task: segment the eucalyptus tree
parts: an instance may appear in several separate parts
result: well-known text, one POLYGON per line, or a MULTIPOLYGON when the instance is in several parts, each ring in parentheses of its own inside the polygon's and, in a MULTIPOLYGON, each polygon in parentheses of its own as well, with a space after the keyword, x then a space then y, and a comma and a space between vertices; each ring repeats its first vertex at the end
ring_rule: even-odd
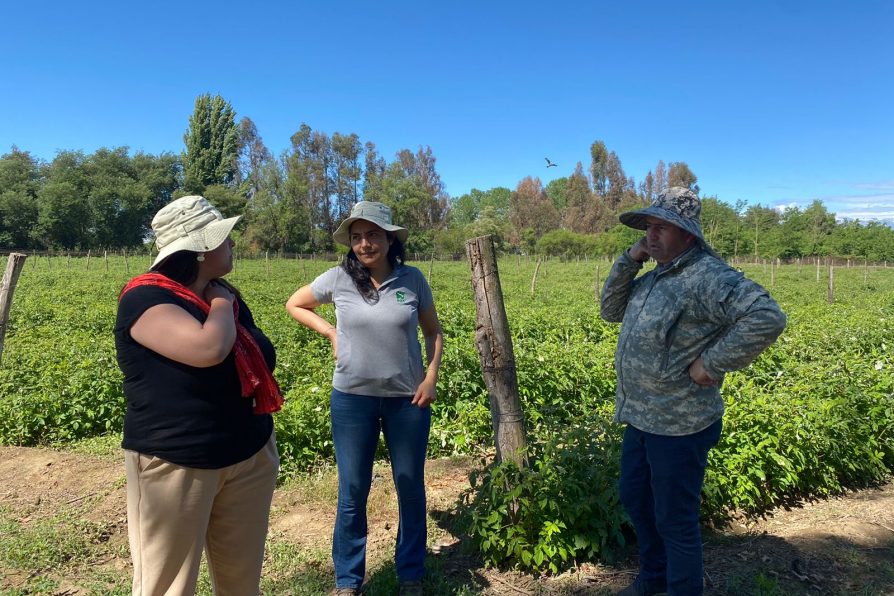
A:
POLYGON ((566 203, 562 216, 563 228, 578 233, 594 233, 601 230, 603 214, 602 207, 591 190, 581 162, 577 162, 574 172, 567 179, 564 191, 564 195, 566 203))
POLYGON ((545 233, 560 226, 560 215, 556 210, 546 193, 539 178, 526 177, 517 185, 516 190, 511 193, 510 201, 509 220, 512 226, 512 243, 526 250, 533 250, 537 240, 545 233))
POLYGON ((356 133, 342 134, 337 132, 332 135, 331 142, 332 157, 331 166, 332 187, 335 195, 334 208, 334 221, 339 221, 348 215, 353 205, 359 200, 362 169, 360 162, 360 157, 362 153, 362 145, 356 133))
POLYGON ((247 115, 239 121, 238 127, 239 137, 236 179, 241 191, 249 201, 260 192, 263 182, 263 171, 266 165, 273 160, 273 156, 265 145, 254 122, 247 115))

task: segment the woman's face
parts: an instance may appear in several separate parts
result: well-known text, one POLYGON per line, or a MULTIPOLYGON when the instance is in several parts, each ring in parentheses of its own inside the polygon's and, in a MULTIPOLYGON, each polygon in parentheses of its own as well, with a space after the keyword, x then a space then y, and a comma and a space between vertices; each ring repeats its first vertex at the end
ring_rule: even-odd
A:
POLYGON ((370 222, 363 220, 357 220, 351 225, 349 234, 351 248, 361 264, 372 270, 376 269, 388 264, 387 255, 391 242, 385 230, 370 222))
POLYGON ((204 253, 204 261, 200 261, 200 266, 208 275, 212 279, 222 277, 232 270, 233 262, 233 254, 232 249, 235 245, 234 241, 228 236, 221 245, 213 250, 204 253))

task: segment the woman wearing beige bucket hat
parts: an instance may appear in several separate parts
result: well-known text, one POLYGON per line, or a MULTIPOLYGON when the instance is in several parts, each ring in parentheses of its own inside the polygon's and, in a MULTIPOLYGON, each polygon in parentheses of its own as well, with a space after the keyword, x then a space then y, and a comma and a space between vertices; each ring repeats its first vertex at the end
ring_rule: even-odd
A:
POLYGON ((392 223, 390 209, 384 204, 367 201, 357 203, 332 236, 350 249, 341 265, 330 269, 294 293, 285 305, 289 314, 302 324, 330 339, 336 360, 330 404, 333 436, 339 480, 338 502, 332 549, 337 595, 359 594, 364 579, 367 529, 366 505, 371 484, 373 461, 381 431, 388 447, 399 504, 399 523, 395 562, 402 595, 421 594, 426 548, 426 513, 424 468, 431 416, 429 405, 433 403, 443 341, 432 294, 426 279, 418 269, 404 264, 404 245, 409 231, 392 223), (320 316, 313 309, 324 303, 335 303, 336 326, 320 316), (428 367, 424 367, 417 328, 422 328, 428 367))
POLYGON ((275 348, 258 328, 238 291, 220 278, 232 270, 232 229, 239 217, 226 219, 201 196, 189 196, 175 200, 160 210, 152 221, 159 253, 150 271, 129 281, 120 294, 115 333, 118 363, 124 375, 124 391, 127 403, 123 437, 127 483, 128 531, 134 569, 133 594, 194 594, 204 548, 215 594, 258 594, 270 505, 279 465, 271 413, 279 409, 283 399, 272 373, 275 363, 275 348))

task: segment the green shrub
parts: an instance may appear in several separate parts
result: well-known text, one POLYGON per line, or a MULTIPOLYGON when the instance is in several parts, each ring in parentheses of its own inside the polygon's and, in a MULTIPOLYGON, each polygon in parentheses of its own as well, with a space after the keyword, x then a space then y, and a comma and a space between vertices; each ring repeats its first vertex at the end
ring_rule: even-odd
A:
POLYGON ((529 444, 530 466, 521 468, 508 461, 489 466, 471 476, 471 488, 463 494, 461 507, 467 508, 467 530, 487 563, 493 565, 510 565, 536 572, 558 572, 579 561, 599 559, 612 560, 617 550, 625 544, 623 528, 625 518, 616 490, 621 438, 619 426, 606 423, 603 417, 577 421, 560 432, 539 437, 529 444))

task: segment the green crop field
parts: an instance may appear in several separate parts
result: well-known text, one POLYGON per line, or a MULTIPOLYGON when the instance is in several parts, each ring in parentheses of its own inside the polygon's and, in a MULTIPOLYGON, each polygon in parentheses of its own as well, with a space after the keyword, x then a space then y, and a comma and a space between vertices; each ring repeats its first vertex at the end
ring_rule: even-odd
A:
MULTIPOLYGON (((770 289, 790 319, 781 339, 746 370, 729 375, 723 389, 727 404, 722 442, 713 450, 705 487, 705 514, 718 517, 729 511, 760 512, 792 499, 826 494, 879 481, 894 471, 894 268, 835 267, 835 302, 827 304, 827 270, 808 265, 744 265, 744 272, 770 289)), ((499 265, 514 347, 531 454, 531 469, 484 468, 475 476, 462 513, 486 561, 511 562, 536 571, 559 570, 582 557, 608 557, 622 541, 623 520, 615 489, 620 428, 611 422, 614 388, 613 354, 619 327, 600 321, 595 293, 597 276, 603 280, 611 264, 607 261, 547 261, 540 266, 532 294, 533 260, 506 256, 499 265)), ((120 433, 124 405, 112 334, 118 292, 129 276, 124 259, 33 257, 27 260, 14 296, 0 370, 0 443, 11 445, 65 445, 120 433)), ((286 407, 275 417, 284 475, 302 474, 333 459, 327 411, 332 361, 328 342, 289 319, 282 305, 292 291, 334 263, 292 259, 240 260, 229 278, 240 290, 279 353, 276 374, 286 396, 286 407)), ((431 455, 487 453, 493 443, 488 402, 474 342, 475 314, 468 266, 465 261, 417 263, 431 281, 446 339, 430 446, 431 455)), ((146 267, 145 256, 126 262, 131 275, 146 267)))

